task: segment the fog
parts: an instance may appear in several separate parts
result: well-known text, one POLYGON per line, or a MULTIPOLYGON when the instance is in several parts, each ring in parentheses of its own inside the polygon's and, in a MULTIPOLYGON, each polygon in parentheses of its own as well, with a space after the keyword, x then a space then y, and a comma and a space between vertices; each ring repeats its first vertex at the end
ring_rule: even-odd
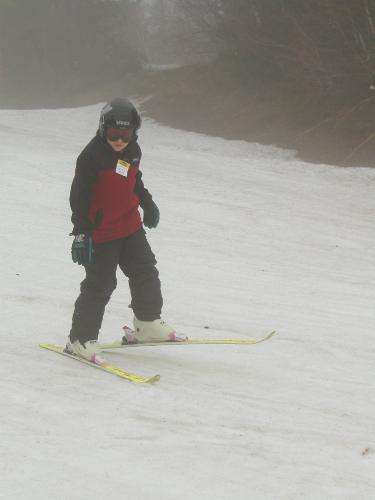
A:
POLYGON ((372 165, 375 148, 373 117, 375 110, 375 3, 368 0, 304 0, 99 0, 0 0, 0 108, 49 108, 74 107, 101 102, 116 95, 127 95, 141 102, 142 112, 166 125, 229 138, 242 139, 296 149, 308 160, 349 165, 372 165))
POLYGON ((117 1, 109 0, 32 0, 1 0, 0 5, 0 105, 7 107, 7 102, 27 104, 52 105, 78 92, 92 91, 101 86, 139 68, 166 68, 210 60, 215 54, 215 46, 201 27, 197 26, 181 2, 166 0, 117 1))

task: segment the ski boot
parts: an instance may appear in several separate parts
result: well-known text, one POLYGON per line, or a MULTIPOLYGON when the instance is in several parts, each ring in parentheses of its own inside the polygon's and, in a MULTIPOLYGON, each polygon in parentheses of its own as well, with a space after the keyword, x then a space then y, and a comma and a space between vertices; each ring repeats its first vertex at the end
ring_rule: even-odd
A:
POLYGON ((169 342, 177 342, 186 340, 186 337, 182 338, 177 336, 175 330, 164 321, 160 319, 158 319, 151 321, 142 321, 134 318, 133 325, 134 323, 134 330, 132 330, 126 326, 123 328, 124 334, 122 342, 125 344, 136 343, 146 343, 169 342))
POLYGON ((102 364, 107 361, 101 356, 101 350, 96 340, 90 340, 86 342, 82 343, 78 340, 71 342, 69 337, 68 339, 65 350, 67 353, 75 355, 93 363, 98 364, 102 364))

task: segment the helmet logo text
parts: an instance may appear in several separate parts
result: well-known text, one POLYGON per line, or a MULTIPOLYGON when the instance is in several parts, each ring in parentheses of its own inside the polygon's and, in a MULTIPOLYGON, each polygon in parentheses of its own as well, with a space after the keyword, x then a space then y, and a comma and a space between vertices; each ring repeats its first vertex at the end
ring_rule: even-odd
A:
POLYGON ((129 121, 117 120, 116 121, 116 125, 119 126, 130 126, 130 122, 129 121))

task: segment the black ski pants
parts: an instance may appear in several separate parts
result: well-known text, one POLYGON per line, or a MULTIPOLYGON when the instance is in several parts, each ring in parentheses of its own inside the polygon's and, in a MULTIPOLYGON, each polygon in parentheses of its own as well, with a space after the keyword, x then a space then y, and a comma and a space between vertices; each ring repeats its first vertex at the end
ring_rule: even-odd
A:
POLYGON ((102 323, 105 308, 117 284, 116 271, 118 266, 128 278, 131 296, 131 307, 135 315, 139 320, 150 321, 160 318, 163 303, 162 299, 160 282, 155 257, 147 240, 144 228, 129 236, 121 239, 94 245, 94 251, 90 264, 85 268, 86 276, 80 285, 81 292, 75 303, 75 308, 72 320, 72 328, 70 332, 71 341, 78 339, 81 343, 91 340, 97 340, 102 323))

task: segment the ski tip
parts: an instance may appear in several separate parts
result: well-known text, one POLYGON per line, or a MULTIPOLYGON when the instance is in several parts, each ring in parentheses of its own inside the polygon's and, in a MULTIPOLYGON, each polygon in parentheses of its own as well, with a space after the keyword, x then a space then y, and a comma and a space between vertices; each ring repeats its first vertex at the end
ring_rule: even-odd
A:
POLYGON ((153 384, 159 381, 161 377, 159 376, 161 375, 157 374, 151 377, 146 380, 146 383, 151 384, 153 384))
POLYGON ((269 339, 273 337, 276 333, 276 330, 274 330, 272 331, 261 340, 259 341, 264 341, 269 339))

